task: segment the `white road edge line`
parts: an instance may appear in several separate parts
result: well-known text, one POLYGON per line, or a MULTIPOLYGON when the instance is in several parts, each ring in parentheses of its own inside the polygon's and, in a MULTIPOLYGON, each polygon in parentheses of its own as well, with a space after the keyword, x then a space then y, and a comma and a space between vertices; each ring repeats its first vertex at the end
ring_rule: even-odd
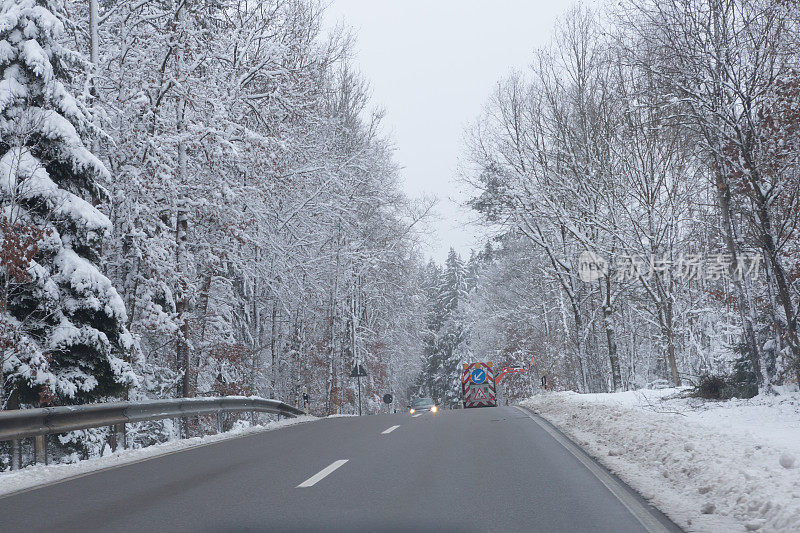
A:
POLYGON ((644 505, 632 495, 601 467, 590 458, 574 443, 563 435, 539 420, 525 409, 519 406, 515 406, 549 434, 575 457, 606 486, 609 490, 643 526, 649 533, 669 533, 669 529, 664 526, 644 505))
POLYGON ((418 417, 422 415, 422 413, 419 413, 412 415, 412 417, 418 417))
POLYGON ((314 485, 323 479, 343 465, 348 462, 348 459, 342 459, 336 461, 308 479, 297 486, 296 488, 303 488, 310 487, 314 485))
POLYGON ((388 434, 390 433, 399 427, 401 426, 397 425, 394 425, 383 431, 381 434, 388 434))

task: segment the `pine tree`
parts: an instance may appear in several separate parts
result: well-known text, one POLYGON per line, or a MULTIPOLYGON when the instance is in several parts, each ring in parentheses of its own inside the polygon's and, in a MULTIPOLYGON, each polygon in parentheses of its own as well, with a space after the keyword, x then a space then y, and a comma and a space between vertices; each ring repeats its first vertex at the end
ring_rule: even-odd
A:
POLYGON ((467 294, 467 270, 459 255, 451 248, 443 270, 430 261, 424 272, 425 290, 428 301, 427 327, 423 339, 422 368, 418 384, 423 393, 430 396, 438 403, 452 403, 458 400, 459 394, 458 380, 460 359, 458 349, 465 337, 465 321, 459 311, 459 303, 464 301, 467 294))
POLYGON ((467 291, 467 273, 463 262, 460 256, 451 248, 446 259, 443 282, 439 293, 439 297, 446 313, 451 313, 456 310, 460 301, 462 301, 467 291))
POLYGON ((460 311, 459 304, 466 301, 467 291, 467 270, 461 257, 451 247, 446 261, 441 286, 439 292, 439 300, 445 316, 439 335, 438 349, 440 361, 440 371, 437 377, 437 389, 440 393, 441 401, 450 403, 456 401, 459 395, 458 382, 460 360, 459 353, 459 348, 465 337, 465 320, 460 311))
POLYGON ((0 199, 2 203, 2 238, 5 243, 20 235, 26 236, 23 253, 12 257, 4 253, 0 277, 3 288, 0 322, 3 327, 2 362, 5 392, 22 405, 85 403, 120 394, 124 387, 135 384, 136 378, 124 356, 133 343, 125 325, 127 320, 125 308, 116 290, 98 268, 101 239, 109 233, 110 220, 92 205, 106 196, 102 183, 111 177, 102 162, 87 149, 84 139, 97 134, 84 105, 67 91, 71 70, 87 67, 84 58, 58 44, 64 28, 65 13, 59 0, 3 0, 0 15, 0 199))
POLYGON ((425 330, 422 339, 422 352, 419 377, 415 385, 421 394, 429 395, 437 401, 436 381, 441 369, 441 360, 439 356, 438 335, 445 318, 445 314, 438 297, 442 281, 442 272, 432 259, 423 270, 422 275, 424 295, 427 301, 426 310, 425 330))

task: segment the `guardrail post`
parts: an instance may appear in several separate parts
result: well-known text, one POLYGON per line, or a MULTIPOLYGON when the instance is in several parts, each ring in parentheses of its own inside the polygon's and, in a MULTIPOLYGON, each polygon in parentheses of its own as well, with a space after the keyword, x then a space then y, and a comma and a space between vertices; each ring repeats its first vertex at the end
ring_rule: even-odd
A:
POLYGON ((255 426, 257 421, 256 418, 256 412, 251 410, 250 415, 251 426, 255 426))
POLYGON ((46 435, 38 435, 34 437, 34 456, 36 464, 48 464, 47 450, 46 445, 46 435))
POLYGON ((217 434, 219 434, 223 432, 223 428, 222 411, 218 411, 216 416, 217 428, 217 434))
POLYGON ((14 439, 16 440, 12 440, 11 463, 11 470, 19 470, 21 467, 21 449, 19 440, 14 439))
POLYGON ((116 451, 120 449, 122 450, 126 449, 126 434, 125 423, 120 423, 113 426, 112 450, 116 452, 116 451))

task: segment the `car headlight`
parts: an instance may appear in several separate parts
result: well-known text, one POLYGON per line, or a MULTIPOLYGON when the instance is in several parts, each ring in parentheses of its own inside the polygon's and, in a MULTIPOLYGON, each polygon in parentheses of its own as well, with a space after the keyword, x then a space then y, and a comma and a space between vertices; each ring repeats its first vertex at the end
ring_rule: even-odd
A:
POLYGON ((431 412, 437 412, 438 409, 437 406, 433 406, 431 409, 431 412))
POLYGON ((411 408, 410 410, 410 414, 413 414, 415 411, 415 409, 411 408))

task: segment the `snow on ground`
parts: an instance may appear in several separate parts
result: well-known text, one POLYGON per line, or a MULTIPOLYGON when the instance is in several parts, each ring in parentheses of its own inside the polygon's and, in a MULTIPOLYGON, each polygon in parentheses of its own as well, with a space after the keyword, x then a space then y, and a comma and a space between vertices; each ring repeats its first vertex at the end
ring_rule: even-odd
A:
POLYGON ((800 393, 783 390, 776 396, 760 395, 750 400, 708 401, 686 397, 686 390, 666 389, 605 394, 543 393, 521 403, 550 421, 687 531, 718 532, 754 531, 769 532, 800 532, 800 393))
POLYGON ((162 455, 221 441, 317 420, 315 416, 301 416, 255 426, 244 423, 239 427, 224 433, 193 438, 176 440, 139 449, 118 451, 107 455, 70 464, 40 465, 30 466, 21 470, 0 473, 0 497, 5 495, 64 480, 96 471, 137 462, 162 455))

